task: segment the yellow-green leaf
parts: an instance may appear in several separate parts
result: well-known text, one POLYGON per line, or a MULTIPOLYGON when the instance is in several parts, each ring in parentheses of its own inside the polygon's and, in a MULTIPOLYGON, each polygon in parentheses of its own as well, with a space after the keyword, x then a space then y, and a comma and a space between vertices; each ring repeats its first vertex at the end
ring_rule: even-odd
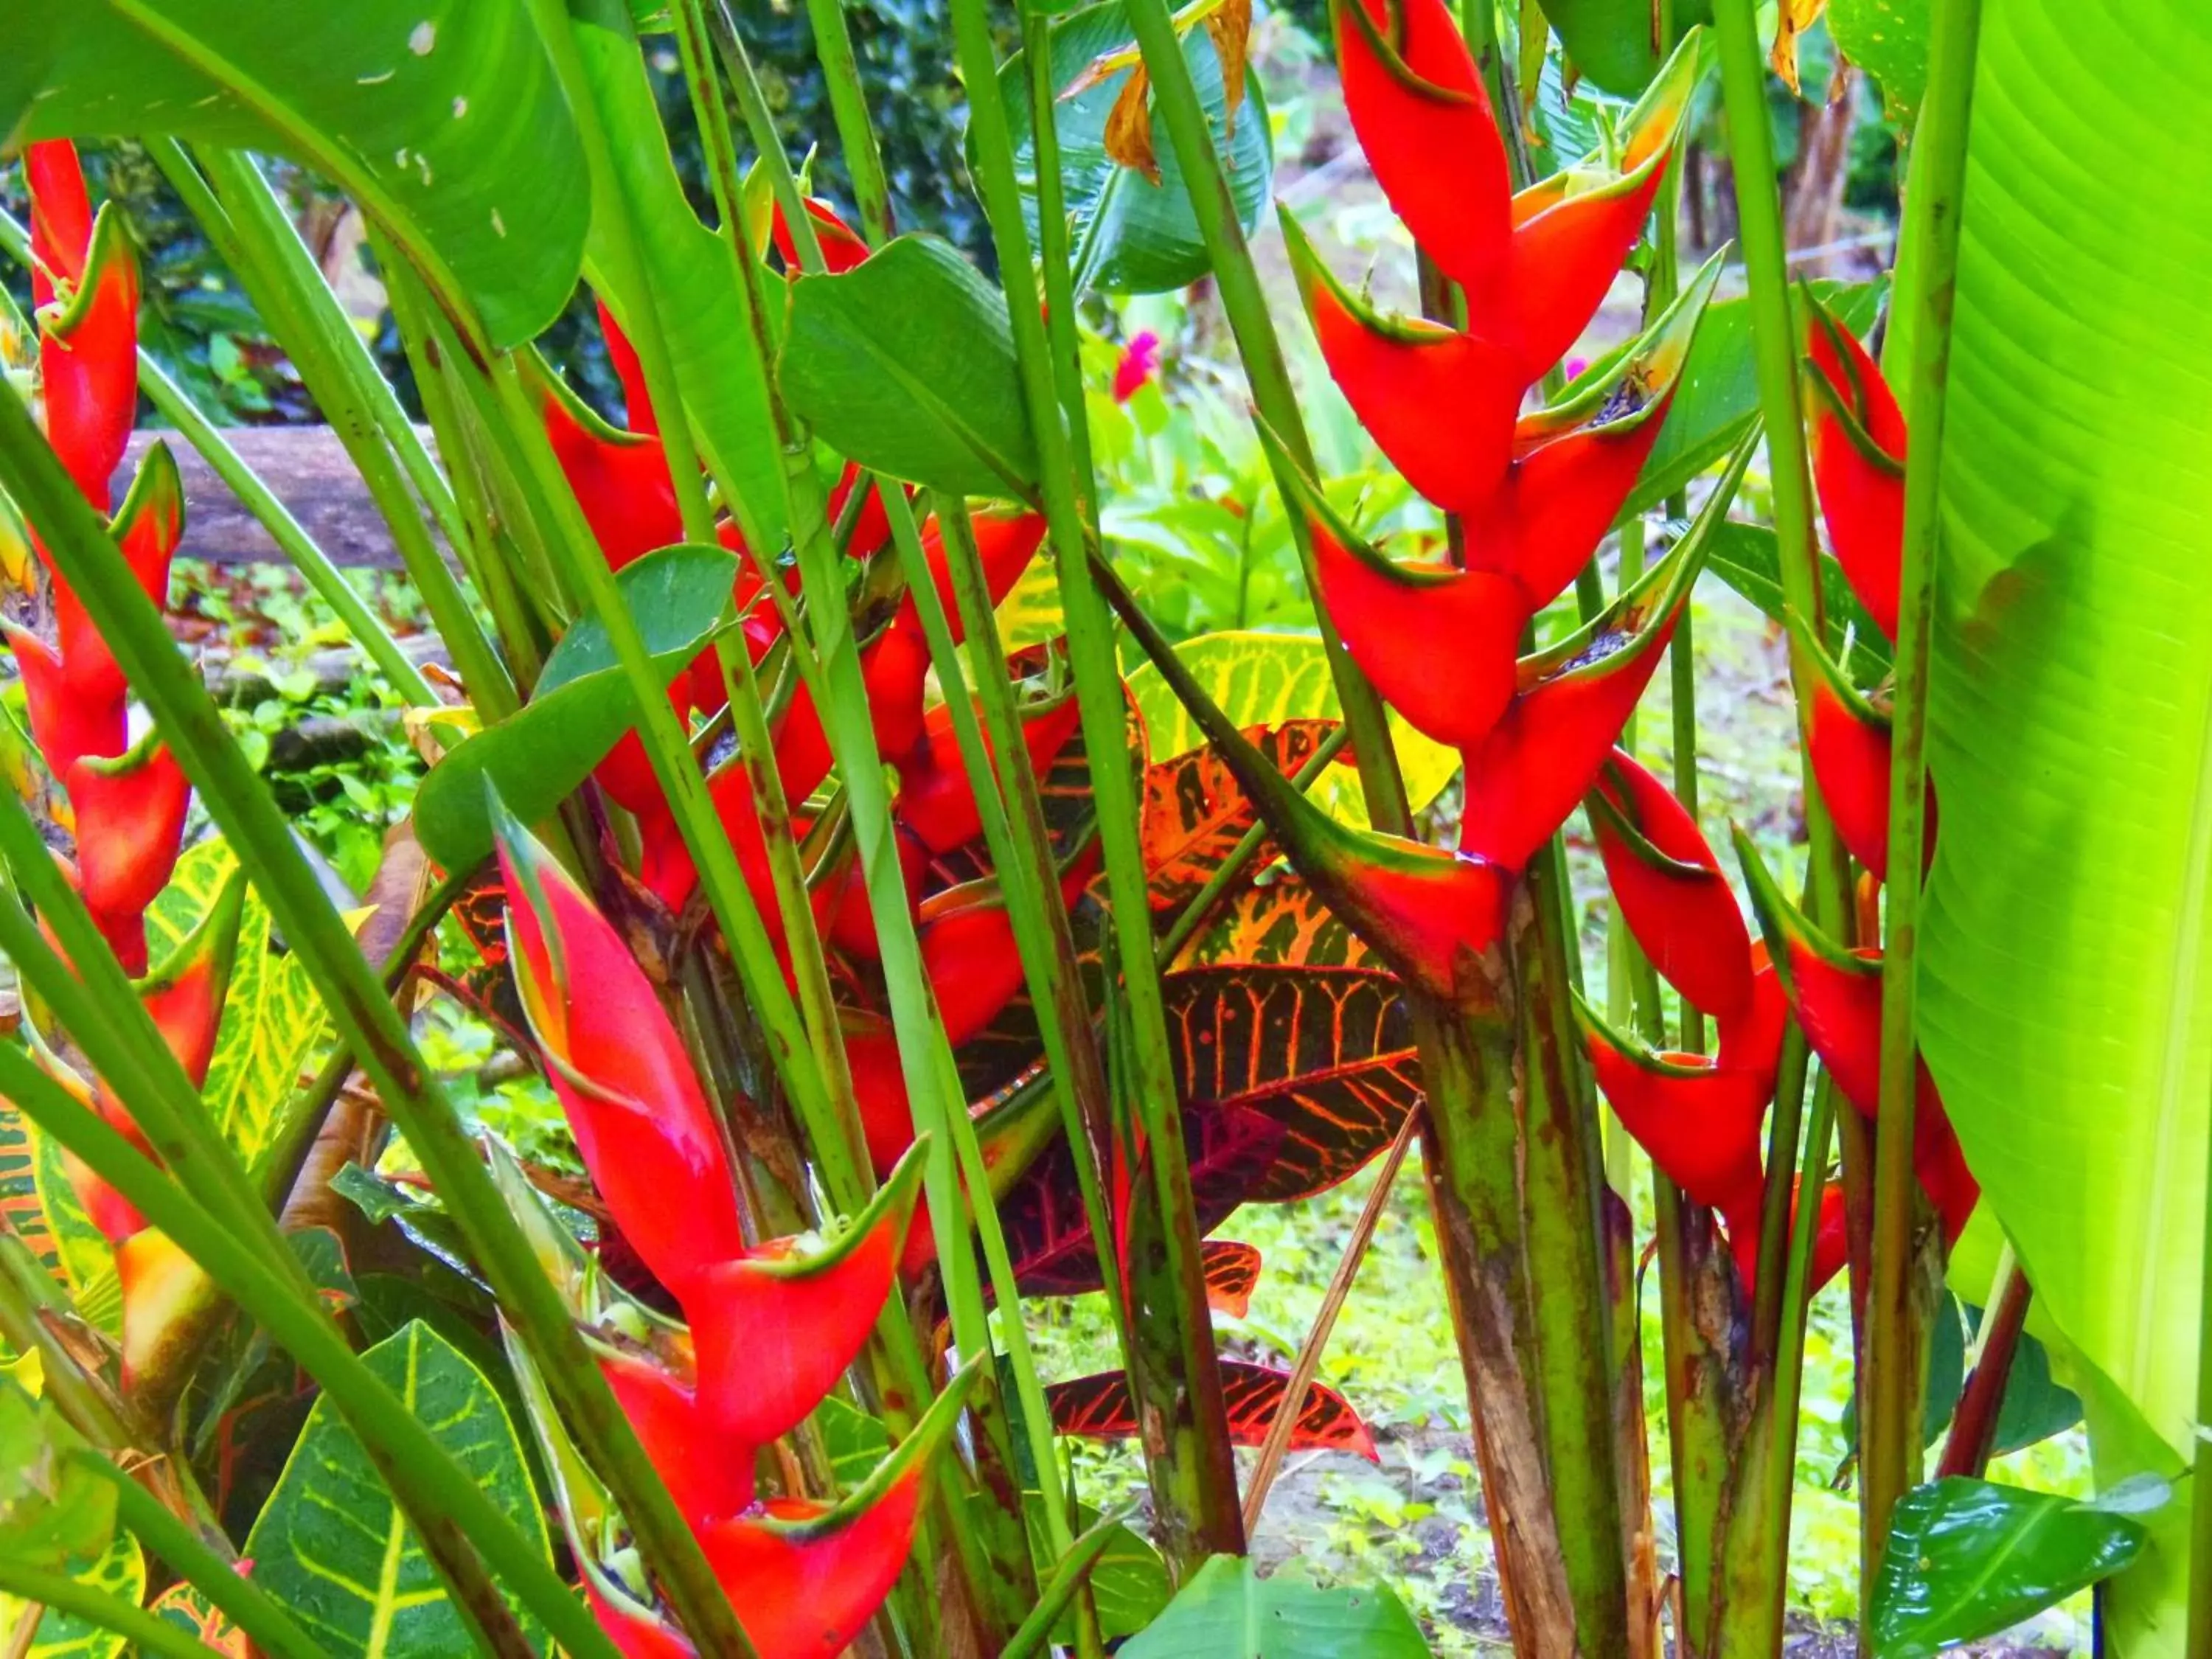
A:
MULTIPOLYGON (((0 1650, 30 1659, 117 1659, 125 1648, 125 1638, 82 1617, 50 1609, 44 1611, 27 1646, 17 1646, 20 1626, 31 1610, 20 1600, 0 1592, 0 1650)), ((74 1577, 116 1598, 137 1606, 146 1589, 144 1560, 137 1541, 127 1533, 118 1533, 101 1556, 74 1577)))

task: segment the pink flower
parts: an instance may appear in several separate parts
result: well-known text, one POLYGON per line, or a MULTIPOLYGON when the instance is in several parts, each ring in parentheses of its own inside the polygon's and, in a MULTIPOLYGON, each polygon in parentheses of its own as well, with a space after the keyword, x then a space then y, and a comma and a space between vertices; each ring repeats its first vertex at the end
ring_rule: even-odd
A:
POLYGON ((1154 372, 1160 344, 1158 336, 1151 331, 1142 331, 1131 337, 1116 367, 1113 384, 1113 395, 1117 404, 1125 403, 1151 380, 1154 372))

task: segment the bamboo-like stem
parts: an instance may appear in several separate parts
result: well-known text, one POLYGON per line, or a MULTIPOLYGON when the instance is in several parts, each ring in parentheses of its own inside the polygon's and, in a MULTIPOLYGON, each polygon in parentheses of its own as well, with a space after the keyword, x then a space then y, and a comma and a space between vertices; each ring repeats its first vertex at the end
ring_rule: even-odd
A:
MULTIPOLYGON (((874 132, 841 0, 807 0, 807 9, 832 113, 853 185, 862 230, 871 246, 878 246, 893 234, 888 183, 874 132)), ((980 98, 989 88, 970 88, 980 98)))
POLYGON ((198 166, 173 139, 150 139, 149 153, 277 335, 330 425, 337 432, 387 524, 410 579, 416 587, 477 708, 487 721, 502 718, 520 705, 512 680, 435 544, 380 425, 369 392, 349 367, 347 342, 358 340, 254 161, 240 152, 210 149, 199 151, 198 166))
POLYGON ((179 655, 161 617, 15 397, 0 397, 0 477, 44 541, 57 568, 75 590, 220 829, 251 872, 275 922, 314 981, 343 1039, 356 1045, 382 1103, 454 1214, 464 1237, 510 1318, 528 1340, 578 1437, 617 1493, 649 1559, 695 1629, 742 1635, 711 1571, 572 1324, 568 1310, 504 1206, 462 1124, 252 765, 240 751, 196 674, 179 655))
MULTIPOLYGON (((1800 341, 1790 306, 1784 237, 1765 100, 1766 68, 1758 38, 1755 0, 1716 0, 1713 11, 1752 319, 1754 365, 1770 461, 1772 508, 1779 550, 1779 570, 1785 603, 1819 629, 1821 601, 1798 371, 1800 341)), ((1771 1356, 1781 1314, 1782 1270, 1802 1118, 1802 1086, 1791 1088, 1787 1044, 1770 1135, 1758 1284, 1751 1326, 1753 1358, 1771 1356)), ((1849 936, 1842 850, 1807 763, 1803 773, 1804 810, 1811 854, 1808 909, 1814 921, 1837 937, 1849 936)), ((1790 656, 1802 749, 1814 670, 1794 639, 1790 656)), ((1798 1054, 1801 1077, 1802 1045, 1792 1036, 1798 1054)))
POLYGON ((167 1235, 316 1378, 355 1431, 455 1594, 456 1609, 501 1654, 526 1655, 530 1649, 485 1571, 489 1565, 560 1640, 605 1659, 614 1651, 596 1625, 520 1531, 401 1401, 354 1353, 312 1292, 304 1294, 230 1235, 225 1224, 167 1177, 94 1111, 74 1100, 22 1052, 0 1048, 0 1087, 38 1127, 64 1146, 167 1235))
POLYGON ((309 1637, 282 1604, 237 1568, 236 1561, 225 1559, 107 1458, 81 1450, 71 1460, 76 1466, 113 1487, 119 1518, 143 1546, 200 1591, 270 1659, 328 1659, 326 1649, 309 1637))
POLYGON ((1409 1111, 1390 1145, 1295 1360, 1288 1385, 1246 1484, 1243 1522, 1248 1537, 1256 1531, 1267 1498, 1340 1310, 1350 1291, 1419 1126, 1418 1115, 1409 1111))
POLYGON ((1984 1475, 1993 1449, 2005 1392, 2031 1301, 2031 1284, 2008 1248, 1994 1284, 1996 1289, 1976 1333, 1969 1370, 1936 1473, 1937 1477, 1963 1476, 1979 1480, 1984 1475))
POLYGON ((1929 87, 1917 134, 1911 212, 1921 229, 1901 302, 1912 316, 1905 411, 1910 438, 1905 488, 1889 810, 1890 877, 1885 909, 1880 1095, 1876 1116, 1874 1235, 1863 1370, 1863 1508, 1866 1583, 1870 1592, 1896 1500, 1917 1477, 1921 1437, 1910 1268, 1917 1189, 1911 1168, 1918 1058, 1915 1024, 1917 953, 1926 820, 1926 709, 1941 532, 1940 494, 1960 228, 1981 7, 1980 0, 1940 0, 1932 21, 1929 87))
MULTIPOLYGON (((1133 1387, 1146 1429, 1158 1522, 1171 1570, 1188 1575, 1207 1553, 1243 1552, 1234 1463, 1205 1291, 1176 1077, 1149 927, 1116 929, 1135 1105, 1150 1146, 1152 1226, 1159 1259, 1127 1264, 1138 1334, 1133 1387)), ((1080 465, 1043 319, 1043 307, 1072 319, 1075 302, 1066 263, 1047 264, 1041 297, 1030 261, 1008 123, 997 94, 997 64, 983 0, 953 0, 958 60, 972 95, 969 138, 978 185, 996 244, 1024 396, 1040 458, 1040 487, 1059 579, 1112 905, 1126 916, 1148 917, 1149 899, 1132 777, 1111 759, 1126 750, 1126 710, 1111 625, 1088 562, 1096 532, 1084 508, 1096 495, 1080 465)))

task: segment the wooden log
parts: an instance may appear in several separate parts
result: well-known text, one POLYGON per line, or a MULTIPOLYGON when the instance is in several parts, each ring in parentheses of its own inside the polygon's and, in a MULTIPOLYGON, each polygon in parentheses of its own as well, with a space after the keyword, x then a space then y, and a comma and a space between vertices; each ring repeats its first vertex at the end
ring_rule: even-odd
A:
MULTIPOLYGON (((338 567, 398 570, 402 564, 386 526, 335 432, 324 426, 252 426, 226 429, 224 436, 338 567)), ((178 556, 224 566, 289 562, 264 529, 179 434, 150 428, 134 432, 113 487, 114 500, 121 501, 140 459, 155 441, 166 441, 177 462, 186 501, 185 533, 178 556)))

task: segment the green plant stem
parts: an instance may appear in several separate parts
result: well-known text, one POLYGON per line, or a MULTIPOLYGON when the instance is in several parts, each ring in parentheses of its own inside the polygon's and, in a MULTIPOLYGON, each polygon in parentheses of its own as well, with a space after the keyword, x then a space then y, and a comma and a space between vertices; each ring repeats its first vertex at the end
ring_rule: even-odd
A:
POLYGON ((1990 1293, 1966 1359, 1967 1375, 1936 1471, 1936 1477, 1984 1478, 1994 1446, 2007 1387, 2032 1298, 2030 1284, 2008 1243, 2002 1255, 1990 1293))
MULTIPOLYGON (((138 1437, 133 1425, 125 1421, 118 1401, 103 1381, 96 1379, 58 1338, 47 1322, 50 1316, 72 1314, 61 1284, 16 1231, 0 1230, 0 1340, 16 1356, 36 1352, 42 1360, 40 1395, 57 1407, 65 1421, 91 1443, 113 1451, 137 1447, 138 1437)), ((198 1507, 209 1515, 204 1499, 198 1507)))
MULTIPOLYGON (((1128 1262, 1139 1364, 1132 1379, 1149 1447, 1158 1520, 1170 1570, 1187 1577, 1207 1554, 1243 1553, 1234 1464, 1206 1296, 1176 1080, 1150 928, 1133 927, 1115 930, 1133 1076, 1128 1079, 1150 1150, 1151 1225, 1133 1230, 1154 1240, 1158 1257, 1128 1262)), ((1096 496, 1069 434, 1066 387, 1059 386, 1042 307, 1072 319, 1075 302, 1066 261, 1046 265, 1042 298, 1033 274, 1008 122, 997 94, 997 65, 983 0, 954 0, 952 10, 961 70, 972 92, 970 138, 977 181, 997 247, 1023 386, 1041 463, 1041 488, 1058 575, 1100 827, 1110 902, 1122 915, 1149 916, 1148 881, 1138 836, 1137 800, 1129 771, 1109 759, 1126 751, 1127 716, 1111 623, 1088 562, 1096 532, 1083 507, 1096 496)), ((1188 85, 1179 46, 1170 52, 1188 85)))
POLYGON ((343 1039, 355 1045, 385 1108, 454 1214, 465 1240, 505 1310, 536 1353, 563 1413, 617 1495, 652 1565, 695 1631, 742 1636, 708 1564, 571 1323, 570 1315, 483 1168, 473 1140, 416 1048, 405 1026, 252 766, 240 750, 195 672, 179 653, 164 621, 15 397, 0 398, 0 475, 81 599, 214 819, 254 880, 277 927, 313 981, 343 1039))
POLYGON ((1960 230, 1981 0, 1940 0, 1933 10, 1928 91, 1917 131, 1913 198, 1906 206, 1921 228, 1901 303, 1912 315, 1905 413, 1911 438, 1905 486, 1889 811, 1890 879, 1885 905, 1880 1091, 1876 1117, 1874 1235, 1863 1371, 1863 1507, 1867 1585, 1878 1570, 1894 1501, 1917 1479, 1921 1413, 1909 1269, 1917 1191, 1911 1164, 1918 1060, 1915 1024, 1915 978, 1926 818, 1925 720, 1940 535, 1940 491, 1960 230))
POLYGON ((231 1236, 226 1225, 163 1174, 91 1109, 77 1103, 21 1051, 0 1048, 0 1088, 44 1132, 52 1135, 167 1234, 316 1379, 355 1431, 455 1594, 457 1609, 501 1654, 520 1656, 531 1650, 484 1569, 489 1565, 564 1644, 580 1644, 580 1651, 611 1656, 612 1647, 530 1543, 419 1421, 354 1353, 312 1292, 305 1295, 231 1236))
MULTIPOLYGON (((1770 462, 1772 504, 1784 601, 1810 622, 1818 637, 1821 602, 1798 372, 1799 336, 1790 306, 1784 237, 1765 100, 1766 66, 1758 37, 1755 0, 1715 0, 1713 10, 1741 234, 1748 282, 1756 378, 1770 462)), ((1762 1215, 1760 1260, 1752 1325, 1753 1357, 1771 1356, 1781 1316, 1782 1265, 1802 1115, 1802 1093, 1788 1087, 1791 1068, 1784 1063, 1772 1121, 1762 1215)), ((1811 860, 1808 906, 1814 921, 1836 937, 1848 937, 1849 916, 1843 854, 1807 762, 1802 778, 1811 860)), ((1815 671, 1793 640, 1790 665, 1802 748, 1815 671)))
POLYGON ((807 11, 837 133, 852 181, 863 233, 871 246, 878 246, 893 234, 888 182, 873 131, 841 0, 807 0, 807 11))
POLYGON ((81 1450, 71 1461, 114 1488, 119 1518, 145 1548, 196 1588, 270 1659, 328 1659, 326 1649, 312 1639, 277 1601, 211 1548, 107 1458, 81 1450))
POLYGON ((257 165, 241 152, 202 150, 198 167, 173 140, 149 140, 149 152, 277 334, 386 521, 410 579, 417 588, 477 707, 487 721, 502 718, 520 705, 515 689, 453 575, 437 550, 368 397, 347 367, 347 340, 357 340, 257 165))
MULTIPOLYGON (((173 1659, 207 1659, 208 1649, 193 1635, 146 1610, 65 1574, 0 1560, 0 1593, 82 1620, 95 1627, 119 1635, 139 1651, 173 1659)), ((31 1651, 56 1650, 42 1644, 31 1651)))
MULTIPOLYGON (((2192 1459, 2191 1537, 2187 1598, 2187 1653, 2194 1659, 2212 1653, 2212 1437, 2198 1433, 2192 1459)), ((2196 1419, 2199 1425, 2212 1424, 2212 1319, 2200 1312, 2196 1419)), ((2208 1202, 2204 1220, 2200 1309, 2212 1309, 2212 1202, 2208 1202)), ((2208 1170, 2207 1192, 2212 1194, 2212 1170, 2208 1170)), ((2212 1146, 2208 1146, 2208 1160, 2212 1162, 2212 1146)))

